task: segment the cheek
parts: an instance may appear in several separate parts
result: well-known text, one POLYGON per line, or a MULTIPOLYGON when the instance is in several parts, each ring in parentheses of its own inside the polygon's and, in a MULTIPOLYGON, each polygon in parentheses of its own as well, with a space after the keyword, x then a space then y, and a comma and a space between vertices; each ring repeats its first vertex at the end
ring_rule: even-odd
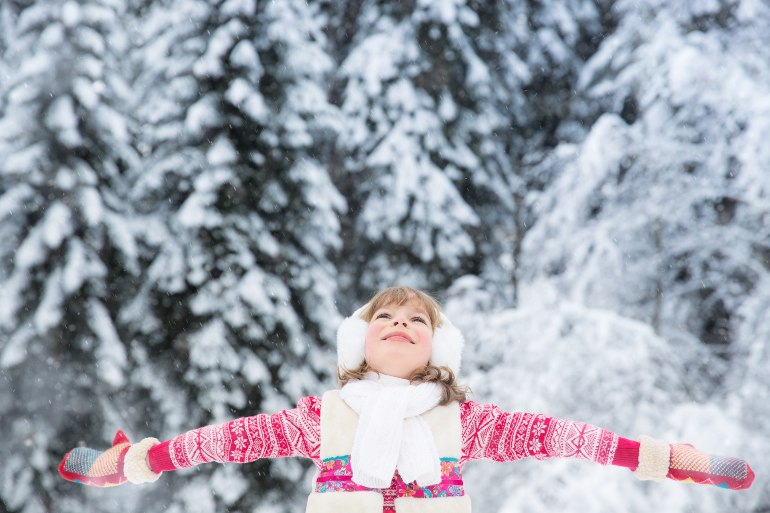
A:
POLYGON ((424 329, 420 331, 421 344, 420 345, 423 350, 423 353, 429 357, 432 351, 433 335, 433 331, 429 328, 424 329))
POLYGON ((369 359, 371 349, 378 340, 378 334, 380 330, 372 323, 370 323, 367 329, 365 340, 365 348, 364 346, 365 359, 369 359))

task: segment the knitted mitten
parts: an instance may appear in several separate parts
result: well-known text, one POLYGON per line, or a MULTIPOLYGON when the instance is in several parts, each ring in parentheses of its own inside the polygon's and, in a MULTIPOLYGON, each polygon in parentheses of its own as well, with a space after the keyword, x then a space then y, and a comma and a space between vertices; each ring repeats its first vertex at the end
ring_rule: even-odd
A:
POLYGON ((754 481, 754 474, 748 463, 741 459, 711 455, 702 452, 687 444, 669 444, 642 435, 640 439, 639 456, 639 464, 634 473, 641 479, 661 479, 665 477, 677 481, 712 485, 735 490, 748 489, 754 481))
POLYGON ((746 461, 736 458, 711 455, 701 452, 689 444, 671 444, 671 451, 670 466, 667 477, 678 481, 712 485, 735 490, 748 489, 754 480, 754 473, 746 461))
POLYGON ((120 429, 116 434, 111 448, 101 452, 91 448, 76 448, 68 452, 63 458, 58 467, 60 475, 67 480, 83 484, 100 487, 116 486, 128 481, 136 484, 155 481, 161 475, 152 471, 147 463, 147 454, 151 447, 159 443, 157 439, 147 438, 136 444, 132 444, 120 429))

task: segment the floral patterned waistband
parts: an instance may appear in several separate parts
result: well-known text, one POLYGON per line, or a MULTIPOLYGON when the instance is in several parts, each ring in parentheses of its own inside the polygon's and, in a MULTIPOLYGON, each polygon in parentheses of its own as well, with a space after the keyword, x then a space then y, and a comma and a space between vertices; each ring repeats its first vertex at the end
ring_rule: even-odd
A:
MULTIPOLYGON (((389 489, 396 489, 398 497, 409 497, 426 498, 464 496, 463 482, 461 472, 461 466, 456 458, 441 458, 441 482, 427 487, 419 487, 416 482, 405 483, 396 470, 389 489)), ((352 481, 352 471, 349 455, 323 459, 321 470, 315 482, 315 493, 362 491, 382 491, 377 489, 372 489, 358 485, 352 481)))

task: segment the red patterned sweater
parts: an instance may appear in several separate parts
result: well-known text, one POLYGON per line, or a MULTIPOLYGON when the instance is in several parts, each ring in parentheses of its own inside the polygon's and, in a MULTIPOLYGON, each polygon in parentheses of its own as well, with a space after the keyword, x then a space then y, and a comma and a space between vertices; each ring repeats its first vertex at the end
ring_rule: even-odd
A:
MULTIPOLYGON (((519 412, 508 413, 496 406, 468 401, 461 404, 462 448, 461 465, 468 461, 480 459, 489 459, 497 461, 513 461, 530 457, 545 459, 557 457, 585 459, 605 465, 612 464, 635 469, 638 461, 638 442, 622 438, 607 430, 588 424, 531 413, 519 412)), ((207 462, 224 462, 246 463, 261 458, 300 456, 311 458, 320 469, 320 421, 321 397, 310 396, 300 400, 296 408, 272 414, 262 414, 204 427, 187 432, 153 447, 149 454, 149 462, 153 471, 158 472, 180 469, 207 462)))

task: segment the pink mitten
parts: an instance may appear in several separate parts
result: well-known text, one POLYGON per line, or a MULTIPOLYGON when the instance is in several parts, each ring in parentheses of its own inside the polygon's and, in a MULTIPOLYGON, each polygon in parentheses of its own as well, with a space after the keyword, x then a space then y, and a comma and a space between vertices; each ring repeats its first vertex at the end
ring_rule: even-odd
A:
POLYGON ((147 463, 146 456, 151 447, 158 443, 157 439, 147 438, 136 444, 131 444, 127 436, 119 429, 114 438, 112 447, 103 452, 88 448, 76 448, 68 452, 63 458, 58 467, 60 475, 66 480, 92 486, 103 487, 116 486, 128 481, 138 484, 157 480, 160 474, 152 472, 147 463))

